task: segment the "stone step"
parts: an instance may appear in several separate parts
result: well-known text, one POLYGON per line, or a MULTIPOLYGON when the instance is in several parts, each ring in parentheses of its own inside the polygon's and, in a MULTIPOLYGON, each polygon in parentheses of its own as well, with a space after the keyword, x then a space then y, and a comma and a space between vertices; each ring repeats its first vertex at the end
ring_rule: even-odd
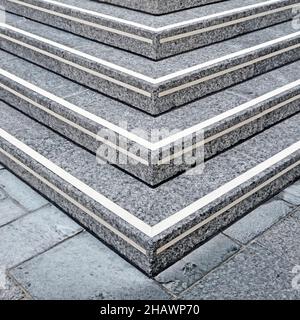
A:
POLYGON ((296 62, 242 83, 155 118, 73 82, 24 60, 0 50, 0 81, 1 99, 33 118, 53 129, 96 154, 100 158, 114 164, 152 186, 159 184, 198 163, 210 158, 241 141, 300 111, 300 63, 296 62))
POLYGON ((7 14, 7 20, 5 24, 0 24, 0 48, 43 66, 70 79, 124 102, 153 115, 157 115, 179 106, 261 74, 300 58, 300 31, 295 31, 291 23, 287 22, 203 48, 157 62, 80 37, 71 34, 18 16, 7 14))
POLYGON ((60 1, 44 0, 0 0, 0 3, 6 10, 55 27, 110 45, 143 55, 149 58, 156 60, 191 50, 201 47, 282 22, 290 20, 296 14, 294 10, 299 4, 299 0, 270 0, 266 1, 252 0, 237 0, 225 1, 203 7, 194 8, 187 11, 174 13, 170 15, 157 17, 93 1, 64 0, 60 1))
POLYGON ((204 166, 200 166, 155 188, 148 186, 110 165, 97 163, 94 155, 1 101, 0 108, 0 162, 45 196, 61 207, 74 218, 129 260, 150 275, 156 274, 182 257, 210 237, 300 177, 300 114, 295 115, 229 150, 207 161, 204 166))
MULTIPOLYGON (((114 5, 131 9, 144 12, 155 15, 160 15, 182 10, 198 6, 203 6, 212 3, 216 2, 220 2, 220 0, 184 0, 186 1, 178 0, 133 0, 129 1, 123 0, 95 0, 100 2, 114 5)), ((80 5, 83 1, 77 1, 75 5, 80 5)), ((221 2, 227 2, 226 1, 221 2)))

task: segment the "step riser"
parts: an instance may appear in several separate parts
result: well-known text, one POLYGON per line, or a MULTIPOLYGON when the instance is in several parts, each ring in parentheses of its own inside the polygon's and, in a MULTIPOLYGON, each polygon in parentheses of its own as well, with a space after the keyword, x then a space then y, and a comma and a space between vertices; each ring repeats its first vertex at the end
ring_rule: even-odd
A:
POLYGON ((107 70, 103 65, 96 64, 83 58, 80 58, 71 53, 66 54, 63 50, 49 46, 39 42, 38 40, 28 39, 5 29, 3 32, 9 34, 9 39, 2 38, 0 46, 4 49, 21 57, 45 67, 50 70, 97 90, 112 97, 125 102, 151 114, 156 115, 230 86, 241 82, 291 62, 298 60, 300 57, 300 46, 298 37, 288 40, 281 41, 280 44, 271 45, 267 48, 261 49, 229 61, 220 63, 201 71, 198 70, 183 77, 177 80, 169 80, 158 86, 147 84, 143 81, 138 81, 129 76, 125 76, 111 69, 107 70), (44 51, 41 53, 36 51, 36 47, 40 47, 44 51), (103 75, 112 78, 109 80, 103 79, 103 75), (16 43, 13 38, 16 38, 23 43, 16 43), (29 45, 35 47, 26 48, 26 41, 29 45), (121 81, 121 84, 116 84, 111 81, 121 81), (143 92, 136 93, 136 90, 143 90, 143 92), (135 88, 126 88, 130 85, 135 88), (99 75, 94 75, 95 71, 99 75))
POLYGON ((86 24, 86 14, 81 13, 75 14, 69 9, 48 5, 45 10, 53 10, 53 14, 30 8, 7 1, 0 1, 0 5, 2 4, 7 11, 24 16, 39 22, 45 23, 100 42, 120 48, 157 60, 181 53, 252 31, 253 31, 292 19, 294 15, 293 11, 296 1, 294 0, 284 2, 284 4, 278 3, 247 10, 241 13, 229 14, 227 18, 222 17, 209 20, 205 22, 193 23, 187 26, 159 32, 153 32, 132 26, 121 25, 119 22, 106 21, 98 17, 98 24, 107 28, 111 28, 128 33, 128 36, 114 32, 101 29, 95 27, 87 24, 97 23, 97 19, 92 15, 86 24), (65 14, 70 15, 70 19, 55 15, 56 11, 59 14, 65 14), (82 15, 83 22, 74 21, 74 18, 78 19, 82 15), (235 25, 232 21, 236 21, 235 25))
POLYGON ((169 1, 161 0, 133 0, 129 1, 119 0, 105 0, 100 2, 121 6, 132 9, 145 12, 156 15, 159 15, 190 8, 217 2, 221 0, 184 0, 186 1, 176 0, 169 1))
MULTIPOLYGON (((213 212, 218 213, 222 209, 244 196, 250 194, 256 187, 261 188, 265 182, 267 185, 259 190, 254 194, 249 196, 244 200, 200 228, 180 240, 176 240, 176 236, 180 236, 185 230, 179 230, 166 239, 163 233, 161 242, 157 236, 155 246, 143 253, 133 247, 97 222, 86 215, 87 214, 65 198, 59 195, 43 182, 35 177, 23 167, 16 163, 16 159, 35 172, 53 184, 68 190, 67 185, 62 182, 51 173, 11 146, 1 139, 0 148, 14 157, 14 161, 1 151, 0 154, 0 161, 13 172, 49 199, 61 207, 71 216, 87 228, 95 233, 98 237, 114 247, 121 254, 127 257, 130 261, 143 270, 149 275, 153 276, 183 257, 189 252, 209 238, 266 200, 282 190, 288 185, 300 177, 300 152, 297 153, 281 162, 270 170, 268 174, 256 179, 246 186, 233 194, 224 201, 215 206, 213 212), (171 240, 176 242, 168 248, 161 249, 161 245, 165 244, 170 245, 171 240), (278 178, 272 181, 277 174, 278 178)), ((196 223, 192 218, 190 223, 184 226, 188 232, 191 228, 196 223)), ((74 200, 76 192, 74 191, 70 195, 74 200)), ((82 195, 77 194, 76 196, 82 201, 82 195)), ((210 212, 206 213, 207 217, 211 216, 211 209, 210 212)))
MULTIPOLYGON (((92 125, 87 121, 76 121, 74 117, 70 116, 69 112, 56 103, 8 80, 8 79, 0 75, 0 91, 2 100, 28 115, 58 132, 94 153, 100 155, 99 148, 102 144, 95 136, 104 128, 97 125, 92 125), (9 87, 13 92, 3 89, 3 85, 9 87), (39 105, 31 104, 26 98, 39 105), (73 126, 66 122, 72 120, 73 126), (49 110, 50 114, 43 110, 43 108, 49 110), (83 129, 81 130, 75 127, 79 125, 83 129), (84 130, 90 131, 90 134, 85 133, 84 130), (63 117, 65 121, 58 118, 63 117), (53 111, 55 115, 51 114, 53 111)), ((244 115, 240 114, 233 119, 225 126, 213 128, 204 132, 204 137, 207 142, 204 147, 204 160, 216 155, 226 149, 241 141, 246 139, 258 133, 284 119, 300 111, 300 96, 300 88, 296 87, 295 89, 280 95, 259 105, 250 112, 246 111, 244 115), (227 133, 223 131, 230 130, 227 133)), ((146 165, 142 163, 136 163, 132 158, 128 158, 130 164, 119 163, 113 158, 116 165, 150 185, 154 186, 166 180, 187 169, 192 165, 190 151, 186 155, 188 158, 185 164, 174 163, 157 165, 146 165)), ((139 150, 145 150, 141 153, 149 156, 143 159, 148 162, 151 158, 151 151, 140 146, 139 150)), ((202 145, 197 148, 197 160, 199 164, 203 159, 202 145)), ((105 147, 111 155, 119 156, 119 152, 107 145, 105 147)), ((203 136, 199 136, 200 143, 203 136)), ((116 135, 112 133, 113 138, 116 135)))

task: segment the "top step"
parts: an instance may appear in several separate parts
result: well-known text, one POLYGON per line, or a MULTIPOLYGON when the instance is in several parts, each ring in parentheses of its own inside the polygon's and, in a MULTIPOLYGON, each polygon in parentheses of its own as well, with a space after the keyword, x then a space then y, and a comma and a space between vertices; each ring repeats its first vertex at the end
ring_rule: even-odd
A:
POLYGON ((97 1, 100 2, 111 4, 123 7, 148 13, 155 15, 160 15, 191 8, 198 6, 201 6, 221 1, 219 0, 184 0, 186 1, 178 0, 101 0, 97 1))
MULTIPOLYGON (((0 0, 0 4, 5 10, 85 37, 94 40, 123 49, 157 60, 198 48, 227 39, 292 19, 295 7, 299 5, 299 0, 270 0, 266 1, 252 0, 237 0, 225 1, 162 16, 155 16, 93 1, 63 0, 59 1, 47 0, 0 0)), ((191 1, 183 1, 190 3, 191 1)))

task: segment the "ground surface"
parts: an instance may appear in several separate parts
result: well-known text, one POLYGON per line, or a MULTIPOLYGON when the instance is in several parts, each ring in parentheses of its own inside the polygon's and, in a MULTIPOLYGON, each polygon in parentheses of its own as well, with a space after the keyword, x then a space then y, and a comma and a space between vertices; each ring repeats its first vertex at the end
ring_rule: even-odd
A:
POLYGON ((15 299, 249 299, 300 299, 300 181, 291 186, 274 198, 248 215, 177 263, 159 275, 154 279, 150 279, 87 232, 66 215, 26 185, 0 165, 0 300, 15 299))

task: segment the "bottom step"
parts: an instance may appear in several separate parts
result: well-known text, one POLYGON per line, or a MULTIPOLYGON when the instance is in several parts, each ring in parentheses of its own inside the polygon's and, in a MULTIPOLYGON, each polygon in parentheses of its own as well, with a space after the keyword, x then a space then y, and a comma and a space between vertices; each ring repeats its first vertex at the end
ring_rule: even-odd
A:
POLYGON ((178 260, 213 235, 300 177, 300 113, 284 121, 241 144, 207 161, 204 166, 200 166, 156 188, 149 187, 134 178, 107 164, 97 164, 95 156, 26 116, 4 103, 0 101, 0 161, 12 171, 37 190, 62 208, 69 214, 124 256, 130 261, 150 275, 154 275, 178 260))

